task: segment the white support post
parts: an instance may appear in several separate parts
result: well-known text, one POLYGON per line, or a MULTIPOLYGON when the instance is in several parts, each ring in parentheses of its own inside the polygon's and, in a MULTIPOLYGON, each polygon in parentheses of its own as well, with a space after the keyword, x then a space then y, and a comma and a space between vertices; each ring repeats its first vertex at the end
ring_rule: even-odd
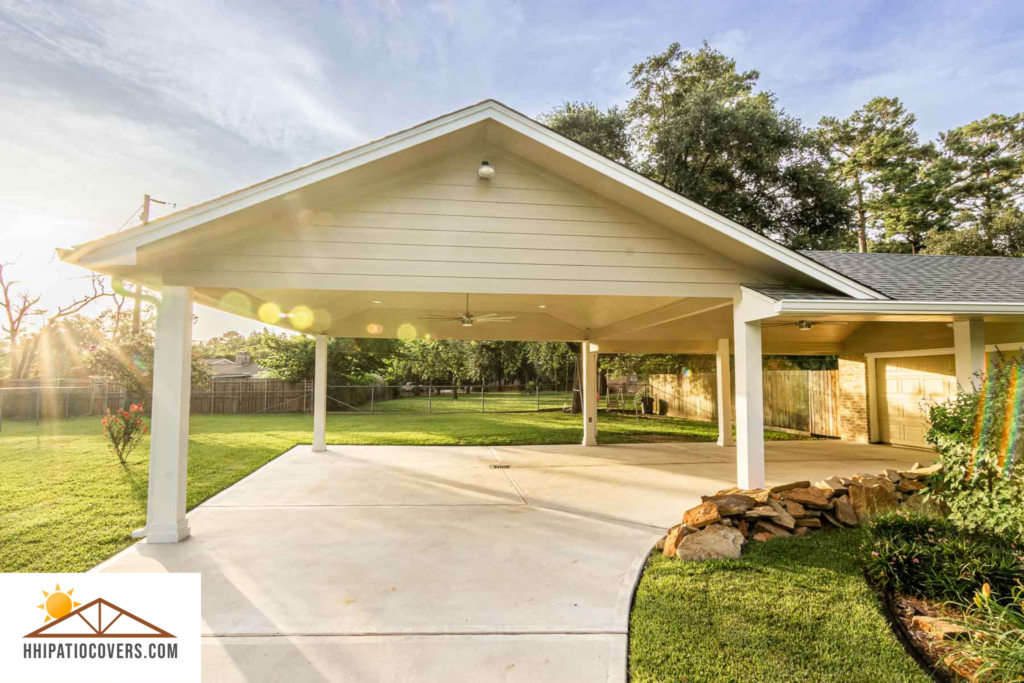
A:
POLYGON ((597 403, 598 379, 597 366, 598 356, 597 345, 584 341, 581 346, 582 366, 582 379, 581 384, 583 417, 584 421, 584 431, 582 445, 587 446, 597 446, 597 403))
POLYGON ((747 320, 755 313, 743 297, 735 301, 733 312, 734 320, 734 330, 736 385, 737 478, 737 486, 746 489, 762 488, 765 484, 763 395, 761 327, 760 319, 747 320))
POLYGON ((986 363, 984 322, 980 320, 970 320, 953 322, 955 357, 955 367, 958 385, 964 391, 980 388, 980 376, 985 375, 987 370, 986 363))
POLYGON ((152 398, 148 504, 146 528, 132 532, 134 538, 145 536, 148 543, 175 543, 188 537, 190 533, 186 512, 186 501, 191 375, 193 308, 193 291, 191 287, 164 286, 156 324, 153 391, 152 398))
POLYGON ((730 339, 719 339, 716 358, 717 382, 717 404, 719 435, 716 443, 720 446, 733 446, 732 424, 731 376, 730 361, 730 339))
POLYGON ((315 339, 315 351, 313 417, 314 428, 312 450, 316 452, 326 451, 326 406, 327 398, 326 394, 327 378, 327 335, 317 335, 315 339))

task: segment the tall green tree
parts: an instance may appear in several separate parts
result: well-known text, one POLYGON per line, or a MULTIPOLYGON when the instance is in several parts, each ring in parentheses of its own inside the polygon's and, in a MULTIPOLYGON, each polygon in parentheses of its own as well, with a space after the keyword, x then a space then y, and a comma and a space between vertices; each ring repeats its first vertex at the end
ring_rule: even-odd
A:
POLYGON ((882 193, 876 206, 883 232, 872 248, 879 251, 919 253, 927 246, 930 234, 947 230, 951 221, 952 206, 945 194, 949 179, 949 175, 940 162, 941 158, 935 146, 929 143, 918 148, 915 156, 891 174, 892 182, 889 191, 882 193))
POLYGON ((849 216, 843 192, 829 179, 822 158, 803 131, 800 121, 784 113, 772 92, 755 90, 760 75, 756 70, 738 71, 735 62, 706 43, 696 52, 683 50, 678 43, 632 67, 630 84, 635 92, 627 107, 638 148, 636 165, 644 174, 671 189, 751 229, 797 247, 826 247, 834 244, 849 216))
POLYGON ((1005 208, 983 228, 978 224, 971 224, 954 229, 938 230, 929 233, 926 252, 932 254, 952 254, 974 256, 995 256, 1024 257, 1024 211, 1014 205, 1005 208))
POLYGON ((422 381, 427 381, 436 384, 446 384, 453 387, 452 398, 457 400, 459 396, 459 386, 470 377, 472 368, 471 343, 463 340, 417 340, 407 345, 410 361, 410 370, 422 381))
POLYGON ((888 215, 893 232, 915 234, 920 231, 915 222, 920 216, 909 206, 901 205, 897 200, 913 185, 920 172, 920 165, 927 151, 919 145, 918 135, 914 127, 916 119, 897 98, 876 97, 845 119, 823 117, 814 134, 831 160, 830 169, 834 178, 849 191, 859 252, 867 252, 872 230, 884 228, 884 217, 888 215))
MULTIPOLYGON (((376 383, 388 379, 389 370, 395 359, 403 355, 404 348, 399 340, 385 339, 366 339, 330 338, 328 342, 327 371, 331 382, 337 384, 362 385, 376 383)), ((265 331, 261 334, 251 335, 248 349, 257 363, 266 369, 272 377, 293 382, 314 380, 315 363, 315 339, 311 337, 290 335, 265 331)))
POLYGON ((629 122, 624 113, 616 106, 602 112, 593 102, 572 102, 568 101, 539 117, 540 121, 557 132, 602 155, 619 163, 629 165, 632 161, 630 149, 629 122))
POLYGON ((611 109, 603 113, 590 103, 566 103, 543 117, 549 126, 588 147, 625 164, 661 184, 749 228, 796 248, 828 248, 837 246, 847 237, 845 228, 850 216, 845 193, 828 174, 823 155, 797 119, 786 115, 771 92, 757 91, 757 71, 738 71, 735 62, 705 43, 697 52, 683 50, 678 43, 632 67, 630 82, 634 94, 625 110, 611 109))
POLYGON ((954 224, 953 235, 933 230, 927 250, 931 253, 982 253, 990 255, 1019 255, 1019 235, 1024 229, 1021 223, 1021 204, 1024 200, 1024 112, 1010 116, 996 114, 940 134, 941 153, 936 172, 943 175, 945 198, 952 207, 954 224))

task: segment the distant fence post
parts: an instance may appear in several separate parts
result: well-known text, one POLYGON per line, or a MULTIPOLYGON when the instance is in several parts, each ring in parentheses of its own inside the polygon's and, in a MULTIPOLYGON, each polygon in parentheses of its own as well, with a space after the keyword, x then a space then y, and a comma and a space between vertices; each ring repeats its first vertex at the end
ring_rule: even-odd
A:
POLYGON ((486 385, 484 380, 482 380, 481 389, 481 413, 486 412, 485 399, 485 391, 486 385))
POLYGON ((371 385, 371 394, 370 399, 371 397, 370 408, 371 415, 374 411, 375 393, 375 389, 374 385, 371 385))
POLYGON ((432 380, 428 384, 428 413, 432 413, 432 380))
POLYGON ((535 383, 536 394, 536 398, 537 412, 540 412, 541 408, 540 399, 540 386, 539 381, 535 383))

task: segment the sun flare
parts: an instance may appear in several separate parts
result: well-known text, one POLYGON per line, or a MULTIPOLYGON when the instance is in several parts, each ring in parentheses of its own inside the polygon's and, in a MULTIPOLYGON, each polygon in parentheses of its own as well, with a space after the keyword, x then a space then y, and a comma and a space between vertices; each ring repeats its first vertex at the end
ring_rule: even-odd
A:
POLYGON ((37 607, 46 611, 47 615, 44 624, 52 619, 58 619, 69 614, 71 610, 81 605, 81 603, 72 601, 73 588, 65 592, 61 590, 59 584, 57 584, 54 592, 50 593, 44 590, 43 593, 46 598, 45 602, 37 607))

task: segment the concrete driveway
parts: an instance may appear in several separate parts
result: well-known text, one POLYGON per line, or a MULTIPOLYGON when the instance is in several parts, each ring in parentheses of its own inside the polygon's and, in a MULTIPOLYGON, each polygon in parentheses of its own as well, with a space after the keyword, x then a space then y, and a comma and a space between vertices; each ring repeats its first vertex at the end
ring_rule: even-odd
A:
MULTIPOLYGON (((735 450, 710 444, 664 443, 622 446, 442 447, 331 446, 327 453, 312 453, 309 446, 298 446, 195 510, 190 514, 192 537, 177 545, 138 544, 95 569, 106 572, 201 572, 203 577, 203 674, 210 681, 369 682, 625 682, 629 606, 633 589, 651 544, 704 494, 733 484, 735 450)), ((929 455, 911 450, 833 442, 777 442, 768 444, 767 473, 770 484, 906 466, 929 455)))

